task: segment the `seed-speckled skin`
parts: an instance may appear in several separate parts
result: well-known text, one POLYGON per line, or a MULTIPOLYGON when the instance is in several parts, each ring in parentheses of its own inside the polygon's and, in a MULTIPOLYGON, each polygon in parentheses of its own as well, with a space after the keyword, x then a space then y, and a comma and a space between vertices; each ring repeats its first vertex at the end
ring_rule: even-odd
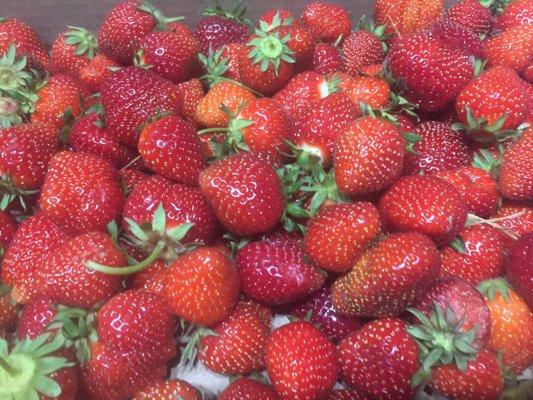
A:
POLYGON ((452 240, 465 225, 467 214, 467 205, 459 193, 452 185, 441 179, 436 177, 420 175, 405 177, 396 182, 380 199, 379 206, 383 223, 390 231, 416 231, 428 235, 438 244, 452 240))
POLYGON ((348 95, 354 104, 358 105, 362 102, 374 109, 378 109, 385 108, 390 102, 390 86, 384 79, 374 76, 359 76, 355 77, 343 77, 343 80, 340 85, 341 90, 348 95))
POLYGON ((337 4, 318 1, 314 1, 306 5, 302 12, 302 20, 305 25, 309 27, 314 36, 322 41, 329 42, 334 42, 341 34, 344 38, 349 35, 351 30, 350 14, 345 8, 337 4))
POLYGON ((334 161, 336 182, 340 190, 345 193, 354 196, 368 194, 384 189, 397 180, 401 173, 405 152, 405 142, 397 128, 388 122, 370 116, 360 118, 348 126, 335 142, 334 151, 334 161))
POLYGON ((5 250, 11 241, 18 227, 17 223, 10 213, 5 211, 0 211, 0 247, 5 250))
POLYGON ((316 215, 309 221, 304 241, 305 254, 321 268, 335 272, 343 272, 353 267, 354 262, 358 258, 365 248, 376 236, 380 231, 380 219, 378 210, 374 205, 368 202, 359 202, 355 203, 335 204, 320 209, 316 215))
POLYGON ((324 283, 325 277, 314 265, 306 260, 301 241, 297 239, 281 237, 273 241, 266 240, 251 242, 238 251, 236 259, 237 266, 241 280, 241 290, 248 297, 267 304, 286 304, 300 299, 318 290, 324 283))
POLYGON ((227 375, 247 375, 255 371, 259 371, 265 368, 265 362, 264 357, 266 349, 266 344, 270 331, 270 324, 271 312, 267 307, 250 301, 240 301, 230 316, 211 328, 217 336, 205 336, 201 338, 198 347, 199 351, 198 358, 206 367, 215 372, 227 375))
POLYGON ((253 153, 242 153, 234 156, 228 157, 211 165, 200 174, 199 185, 202 192, 210 204, 216 216, 225 228, 238 235, 244 236, 266 232, 274 228, 280 221, 285 204, 280 181, 273 167, 265 158, 253 153))
POLYGON ((317 43, 315 46, 313 56, 313 71, 314 71, 320 74, 329 74, 342 69, 343 63, 342 56, 338 48, 337 48, 331 44, 325 43, 317 43))
POLYGON ((471 345, 477 349, 483 349, 488 341, 490 336, 490 314, 487 305, 482 296, 475 288, 459 278, 451 277, 443 278, 432 284, 426 291, 417 301, 413 307, 423 312, 428 318, 434 310, 437 303, 444 310, 449 306, 458 318, 464 318, 460 330, 467 331, 475 327, 476 329, 476 335, 471 345))
POLYGON ((500 190, 503 196, 513 199, 523 199, 525 200, 533 198, 533 164, 531 161, 533 157, 533 129, 529 128, 522 135, 518 140, 505 151, 499 177, 499 184, 500 190))
POLYGON ((209 326, 220 321, 229 315, 237 302, 239 291, 239 278, 237 270, 228 257, 214 248, 208 247, 201 247, 181 256, 173 262, 165 279, 164 288, 164 295, 173 313, 191 323, 205 326, 209 326))
POLYGON ((229 19, 216 15, 203 18, 198 22, 195 28, 194 33, 200 44, 202 53, 207 55, 210 49, 216 51, 223 46, 232 43, 244 44, 249 36, 249 28, 229 19))
POLYGON ((372 400, 371 398, 364 394, 360 391, 353 389, 340 389, 338 390, 332 391, 326 399, 327 400, 372 400))
POLYGON ((47 295, 41 293, 32 297, 32 299, 24 306, 17 322, 17 336, 21 341, 27 337, 33 339, 44 333, 47 327, 54 319, 57 313, 56 308, 51 300, 47 295))
POLYGON ((437 249, 429 238, 418 233, 399 233, 391 235, 374 247, 367 250, 358 260, 352 270, 345 275, 337 279, 333 286, 332 296, 334 304, 341 313, 354 316, 394 316, 409 306, 413 304, 416 299, 438 275, 440 264, 440 259, 437 249))
POLYGON ((120 66, 103 54, 96 54, 90 61, 88 65, 80 69, 78 74, 78 78, 83 85, 88 89, 91 94, 98 92, 103 81, 104 81, 111 76, 113 72, 108 68, 117 68, 120 66))
POLYGON ((361 68, 372 64, 382 63, 384 55, 382 44, 379 38, 374 34, 365 30, 356 30, 348 35, 343 42, 341 49, 342 49, 343 63, 344 71, 354 76, 358 74, 361 68))
POLYGON ((338 346, 339 360, 342 371, 341 376, 350 386, 373 396, 372 398, 383 400, 410 400, 414 398, 415 390, 411 385, 411 378, 419 367, 419 350, 415 341, 406 331, 407 325, 403 320, 392 318, 383 318, 368 323, 359 330, 343 340, 338 346))
POLYGON ((178 399, 187 400, 202 400, 202 395, 196 388, 185 381, 178 379, 174 380, 169 380, 157 382, 149 385, 139 392, 133 397, 133 400, 174 400, 178 399))
MULTIPOLYGON (((519 236, 533 232, 533 208, 529 202, 518 202, 504 201, 502 205, 493 216, 495 218, 505 218, 499 222, 499 223, 507 229, 519 236)), ((516 241, 507 235, 502 235, 502 239, 505 247, 509 252, 516 241)))
POLYGON ((530 25, 533 18, 533 5, 530 0, 514 0, 508 4, 502 14, 496 19, 494 28, 503 31, 516 26, 524 25, 530 25))
POLYGON ((124 200, 120 184, 120 175, 110 162, 92 154, 77 152, 63 151, 57 153, 51 158, 39 201, 39 205, 45 214, 53 220, 68 233, 75 234, 94 231, 96 230, 105 232, 107 224, 121 215, 124 200))
POLYGON ((513 286, 524 299, 531 309, 533 309, 533 263, 531 263, 531 259, 533 259, 533 233, 526 233, 514 244, 509 256, 509 261, 506 267, 506 273, 507 277, 513 286))
POLYGON ((392 34, 404 35, 413 32, 418 31, 430 25, 440 17, 443 10, 444 0, 403 0, 399 1, 393 0, 377 0, 375 6, 374 19, 377 25, 387 25, 387 31, 392 34))
POLYGON ((184 119, 192 124, 196 127, 198 124, 195 117, 196 109, 198 105, 201 101, 205 94, 204 89, 202 83, 199 79, 191 79, 184 82, 179 83, 177 86, 183 100, 182 109, 182 114, 184 119))
POLYGON ((432 372, 429 386, 452 400, 498 400, 500 394, 503 389, 504 383, 500 367, 495 355, 486 349, 480 352, 475 360, 468 362, 466 371, 460 371, 455 364, 451 364, 435 367, 432 372))
POLYGON ((90 60, 86 53, 76 54, 77 49, 77 45, 64 43, 70 31, 68 30, 58 34, 53 43, 50 52, 50 71, 55 74, 60 73, 64 73, 73 77, 77 77, 81 68, 85 67, 89 64, 90 60))
POLYGON ((464 242, 465 252, 463 253, 456 250, 450 245, 441 250, 441 276, 455 276, 463 279, 474 286, 484 280, 496 277, 502 275, 504 271, 504 249, 500 233, 494 228, 488 225, 475 225, 460 232, 459 235, 464 242))
POLYGON ((492 23, 492 17, 488 8, 483 6, 478 0, 462 0, 451 6, 446 12, 444 18, 471 29, 479 35, 485 34, 490 30, 492 23))
POLYGON ((268 341, 266 357, 268 376, 275 390, 281 399, 302 400, 320 400, 330 391, 337 380, 339 371, 336 348, 314 325, 304 321, 299 321, 287 324, 273 331, 268 341))
POLYGON ((518 73, 522 71, 533 55, 531 43, 533 42, 533 24, 520 26, 512 27, 489 38, 483 42, 487 60, 488 66, 501 65, 514 69, 518 73))
POLYGON ((249 378, 238 378, 227 386, 225 390, 219 395, 219 400, 279 400, 279 398, 275 391, 269 386, 265 384, 249 378))

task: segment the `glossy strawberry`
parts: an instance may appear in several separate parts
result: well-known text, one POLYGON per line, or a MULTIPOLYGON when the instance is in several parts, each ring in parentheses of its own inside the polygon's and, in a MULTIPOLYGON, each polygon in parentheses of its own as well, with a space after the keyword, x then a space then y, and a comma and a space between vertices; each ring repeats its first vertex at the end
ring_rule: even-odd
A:
POLYGON ((173 380, 169 380, 157 382, 149 385, 137 393, 133 398, 133 400, 175 400, 176 398, 186 400, 201 400, 202 398, 201 393, 196 388, 185 381, 178 379, 173 380))
POLYGON ((367 30, 361 30, 357 30, 349 34, 342 43, 341 50, 343 57, 344 71, 352 75, 357 75, 361 68, 369 65, 381 63, 385 57, 381 40, 373 33, 367 30))
POLYGON ((362 76, 354 78, 345 77, 339 86, 344 93, 356 104, 360 107, 362 102, 374 110, 385 108, 389 105, 391 90, 389 85, 385 80, 378 77, 370 76, 362 76))
POLYGON ((531 20, 533 17, 533 6, 529 0, 516 0, 509 2, 501 15, 499 15, 495 22, 494 27, 496 29, 502 31, 518 26, 526 26, 531 24, 531 20))
POLYGON ((500 208, 491 217, 499 219, 498 224, 502 226, 505 230, 509 230, 507 234, 502 235, 502 239, 504 243, 505 248, 509 251, 515 243, 516 238, 531 232, 533 232, 533 208, 528 203, 514 202, 506 202, 504 201, 500 208))
POLYGON ((57 309, 49 296, 41 293, 32 297, 31 299, 24 307, 17 322, 17 337, 21 340, 27 337, 34 339, 45 332, 54 319, 57 314, 57 309))
POLYGON ((279 400, 279 398, 275 391, 269 386, 253 379, 241 377, 235 380, 226 387, 219 397, 219 400, 279 400))
POLYGON ((317 43, 314 48, 313 59, 313 71, 317 73, 326 75, 342 69, 343 63, 342 56, 338 48, 330 44, 324 43, 317 43))
POLYGON ((205 95, 203 86, 200 80, 196 79, 191 79, 191 80, 179 83, 177 86, 182 98, 183 102, 181 109, 182 114, 185 120, 196 126, 197 122, 195 117, 196 109, 201 100, 205 95))
POLYGON ((100 91, 101 84, 114 72, 109 69, 112 68, 119 68, 119 64, 113 61, 103 54, 97 54, 90 60, 88 64, 80 69, 78 73, 78 80, 88 89, 90 93, 95 93, 100 91))
POLYGON ((64 73, 78 78, 79 71, 88 65, 90 61, 94 56, 98 46, 96 38, 92 33, 83 28, 75 27, 59 34, 54 41, 50 54, 50 68, 53 73, 64 73))
POLYGON ((249 30, 244 21, 238 18, 238 12, 227 16, 222 10, 222 16, 220 11, 215 8, 208 10, 205 17, 200 20, 195 27, 194 33, 199 42, 202 53, 207 54, 211 48, 214 52, 225 45, 232 43, 237 43, 244 44, 248 38, 249 30))
POLYGON ((364 394, 360 391, 352 389, 339 389, 331 392, 325 400, 372 400, 368 396, 364 394))
POLYGON ((533 25, 524 25, 510 28, 491 37, 484 41, 484 47, 488 65, 492 66, 501 65, 511 68, 518 72, 523 70, 533 55, 533 51, 531 48, 531 43, 533 40, 533 25))
POLYGON ((389 32, 400 36, 420 30, 430 25, 439 18, 443 10, 444 0, 405 0, 401 1, 383 0, 377 0, 375 4, 374 17, 376 24, 381 25, 387 24, 389 32))
POLYGON ((328 42, 334 42, 339 36, 346 37, 350 34, 351 28, 350 15, 348 11, 338 4, 316 1, 306 5, 302 13, 302 19, 305 25, 309 27, 314 35, 319 39, 328 42))
POLYGON ((479 35, 486 34, 490 30, 492 23, 492 17, 489 9, 485 7, 477 0, 462 0, 451 6, 445 13, 444 18, 471 29, 479 35))
POLYGON ((506 275, 517 291, 525 300, 530 307, 533 308, 533 279, 531 271, 532 264, 527 260, 530 260, 533 253, 533 233, 526 233, 515 243, 511 250, 510 254, 509 261, 506 267, 506 275))
POLYGON ((518 140, 505 151, 502 162, 499 178, 499 187, 503 196, 513 199, 529 199, 533 198, 533 168, 530 161, 533 154, 533 130, 529 127, 518 140))

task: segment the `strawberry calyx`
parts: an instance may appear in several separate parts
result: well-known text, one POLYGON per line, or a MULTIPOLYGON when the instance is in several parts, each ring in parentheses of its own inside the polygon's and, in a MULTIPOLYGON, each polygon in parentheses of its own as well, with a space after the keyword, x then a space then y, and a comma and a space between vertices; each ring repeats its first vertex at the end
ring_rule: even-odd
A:
POLYGON ((70 30, 64 34, 65 39, 64 40, 65 44, 72 45, 76 47, 75 54, 79 56, 85 56, 89 59, 92 59, 95 55, 98 49, 98 42, 96 36, 91 32, 86 29, 81 27, 70 26, 66 25, 70 30))
POLYGON ((11 90, 18 90, 22 88, 27 88, 31 80, 31 76, 25 69, 27 65, 27 59, 25 56, 18 58, 16 56, 16 49, 14 45, 10 45, 8 51, 4 53, 0 59, 0 90, 4 91, 11 90))
POLYGON ((221 5, 220 0, 215 0, 212 7, 205 8, 201 15, 206 16, 218 16, 236 23, 253 29, 254 27, 253 23, 246 17, 247 7, 245 3, 241 0, 237 1, 231 11, 225 10, 221 5))
POLYGON ((17 200, 25 212, 27 208, 25 198, 31 195, 35 194, 39 192, 39 190, 30 190, 22 189, 18 187, 13 183, 11 175, 5 174, 0 176, 0 210, 4 211, 15 200, 17 200))
POLYGON ((147 69, 147 70, 153 67, 153 66, 147 63, 146 62, 144 55, 144 50, 145 49, 141 48, 135 52, 133 62, 134 66, 139 67, 137 68, 147 69))
POLYGON ((367 20, 365 16, 362 16, 359 21, 358 25, 358 29, 367 31, 375 35, 381 42, 383 51, 386 53, 388 51, 388 47, 387 40, 394 36, 386 32, 387 25, 385 24, 376 26, 374 21, 371 19, 367 20))
POLYGON ((479 283, 476 288, 479 292, 485 296, 491 301, 493 301, 496 294, 498 293, 503 299, 508 300, 509 298, 509 291, 511 287, 509 283, 506 279, 502 278, 494 278, 479 283))
POLYGON ((47 333, 32 339, 27 338, 16 343, 13 349, 9 351, 6 339, 0 339, 0 397, 8 399, 37 399, 43 396, 51 398, 58 398, 61 393, 61 386, 49 376, 58 371, 73 365, 65 358, 54 356, 54 352, 62 348, 64 340, 61 336, 47 333))
POLYGON ((172 23, 181 21, 186 18, 180 16, 176 17, 165 17, 163 13, 155 7, 147 0, 142 0, 140 5, 137 6, 138 9, 151 15, 156 22, 155 31, 163 31, 167 29, 168 25, 172 23))
POLYGON ((497 178, 502 164, 503 158, 503 148, 501 145, 499 148, 500 153, 500 157, 494 157, 490 151, 485 149, 481 149, 475 152, 473 157, 472 166, 479 169, 489 172, 494 178, 497 178))

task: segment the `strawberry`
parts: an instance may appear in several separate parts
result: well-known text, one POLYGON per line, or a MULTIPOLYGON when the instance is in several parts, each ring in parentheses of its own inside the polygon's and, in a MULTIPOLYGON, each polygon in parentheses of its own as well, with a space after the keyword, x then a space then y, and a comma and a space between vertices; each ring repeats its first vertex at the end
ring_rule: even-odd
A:
POLYGON ((239 291, 239 278, 238 273, 229 258, 216 249, 208 247, 201 247, 181 256, 172 263, 164 282, 164 291, 165 297, 173 313, 188 322, 204 326, 209 326, 226 318, 231 312, 237 302, 239 291))
POLYGON ((464 371, 460 370, 456 365, 446 365, 435 367, 429 382, 429 387, 452 399, 476 400, 478 399, 497 400, 503 388, 503 379, 499 364, 494 354, 486 350, 482 350, 474 360, 469 361, 464 371))
POLYGON ((309 221, 304 241, 304 247, 307 256, 321 268, 335 272, 343 272, 351 269, 359 256, 380 231, 380 219, 378 209, 369 202, 359 202, 357 203, 336 204, 321 208, 313 218, 309 221))
POLYGON ((489 308, 491 319, 491 333, 487 348, 498 354, 502 355, 501 363, 512 373, 519 374, 533 362, 533 314, 524 300, 504 279, 499 278, 480 283, 478 288, 483 294, 489 308))
POLYGON ((530 24, 533 17, 533 6, 529 0, 515 0, 509 2, 506 6, 504 12, 495 20, 494 28, 500 31, 504 31, 519 26, 526 26, 530 24))
POLYGON ((371 108, 376 110, 384 108, 390 103, 390 96, 391 92, 389 84, 381 78, 369 76, 363 76, 359 77, 344 79, 340 86, 341 90, 356 104, 360 106, 363 103, 371 108))
POLYGON ((136 146, 141 127, 151 118, 159 114, 170 113, 177 113, 181 106, 181 97, 176 87, 169 81, 150 71, 134 67, 126 67, 114 73, 101 84, 101 99, 106 115, 106 124, 108 131, 122 142, 130 146, 136 146))
POLYGON ((488 217, 494 212, 501 198, 498 190, 496 181, 489 172, 472 166, 464 166, 459 168, 436 173, 435 176, 440 178, 448 182, 455 187, 467 205, 468 212, 483 217, 488 217))
POLYGON ((528 203, 510 202, 504 202, 500 208, 490 218, 499 219, 498 224, 511 233, 511 236, 506 234, 502 236, 505 248, 509 251, 514 243, 514 239, 528 233, 533 232, 533 209, 528 203))
POLYGON ((253 379, 241 377, 230 383, 219 396, 219 400, 279 400, 279 398, 275 391, 269 386, 253 379))
POLYGON ((221 108, 222 105, 231 112, 236 113, 238 109, 248 102, 255 100, 254 94, 249 90, 236 83, 230 82, 220 82, 211 88, 197 106, 195 114, 195 118, 200 124, 210 128, 213 127, 223 127, 228 125, 228 116, 221 108))
POLYGON ((74 234, 93 231, 94 230, 105 231, 108 223, 118 217, 122 211, 123 197, 120 185, 120 176, 109 162, 91 154, 63 151, 55 154, 50 161, 48 170, 39 201, 40 206, 44 213, 67 232, 74 234))
POLYGON ((267 340, 270 332, 270 323, 271 313, 269 309, 259 304, 247 301, 240 301, 228 317, 211 328, 216 335, 208 335, 201 338, 198 345, 199 349, 198 358, 206 367, 215 372, 230 375, 247 375, 254 371, 259 371, 265 368, 265 353, 267 340))
POLYGON ((349 389, 339 389, 331 392, 325 400, 372 400, 368 396, 357 390, 349 389))
POLYGON ((533 167, 530 162, 533 148, 533 129, 529 128, 524 132, 520 138, 505 151, 500 171, 499 180, 499 187, 503 196, 513 199, 529 199, 533 198, 533 167))
POLYGON ((492 17, 489 9, 481 4, 480 0, 462 0, 451 6, 446 12, 444 16, 445 19, 452 21, 465 27, 469 28, 479 35, 487 34, 491 28, 492 22, 492 17))
POLYGON ((302 20, 305 25, 309 27, 314 36, 323 41, 328 42, 334 42, 339 36, 346 37, 350 34, 351 29, 350 14, 345 8, 337 4, 316 1, 306 5, 302 13, 302 20))
POLYGON ((419 367, 419 350, 416 343, 406 330, 408 325, 402 320, 393 318, 381 318, 368 323, 354 333, 342 340, 338 347, 339 361, 341 368, 341 376, 352 388, 380 399, 399 400, 413 399, 416 390, 411 385, 412 377, 419 367))
POLYGON ((202 192, 208 201, 218 219, 225 228, 238 235, 249 235, 269 231, 279 223, 284 209, 284 197, 282 193, 280 181, 270 163, 258 155, 251 153, 243 153, 225 159, 211 165, 200 174, 199 185, 202 192))
POLYGON ((274 241, 262 240, 249 243, 237 252, 236 263, 241 280, 241 290, 249 298, 268 304, 286 304, 303 298, 319 289, 325 281, 324 275, 312 264, 306 261, 301 241, 297 238, 280 238, 274 241))
POLYGON ((339 366, 335 347, 318 329, 308 322, 300 321, 290 323, 279 328, 272 332, 267 344, 266 357, 268 376, 275 390, 281 398, 310 399, 321 399, 331 390, 337 379, 339 371, 339 366))
POLYGON ((472 56, 481 59, 485 57, 484 43, 483 43, 478 35, 471 29, 448 19, 442 19, 435 24, 432 29, 439 37, 443 41, 450 45, 461 49, 472 56))
POLYGON ((241 54, 247 50, 245 44, 235 43, 229 43, 222 48, 221 57, 222 61, 225 57, 227 70, 223 75, 229 78, 240 82, 242 80, 239 67, 241 54))
POLYGON ((522 71, 533 55, 533 51, 531 48, 531 43, 533 40, 533 26, 529 25, 512 27, 493 36, 484 41, 484 46, 486 54, 487 62, 489 66, 502 65, 513 69, 517 72, 522 71))
POLYGON ((405 142, 400 133, 393 124, 373 117, 363 117, 350 124, 335 142, 334 153, 335 178, 340 191, 354 196, 367 194, 381 190, 391 185, 400 175, 405 154, 405 142))
POLYGON ((31 299, 24 307, 17 322, 17 336, 20 341, 26 338, 34 339, 45 332, 56 316, 58 311, 56 307, 48 295, 40 293, 32 297, 31 299))
POLYGON ((54 41, 50 53, 50 69, 53 74, 62 73, 67 74, 76 78, 82 68, 86 67, 94 56, 98 46, 96 37, 86 29, 78 27, 71 27, 70 29, 58 35, 54 41))
POLYGON ((206 165, 201 149, 201 142, 194 128, 191 124, 177 116, 167 116, 146 125, 141 132, 138 144, 138 150, 145 164, 154 172, 171 180, 193 186, 197 185, 199 173, 206 165))
POLYGON ((178 379, 173 380, 169 380, 152 383, 137 393, 133 398, 133 400, 173 400, 177 399, 188 400, 201 400, 202 398, 201 393, 196 388, 185 381, 178 379))
POLYGON ((351 271, 336 280, 333 286, 332 296, 334 304, 341 313, 354 316, 394 316, 412 304, 415 300, 438 275, 440 263, 440 258, 437 250, 429 238, 418 233, 397 233, 389 236, 374 247, 369 249, 359 258, 351 271))
POLYGON ((419 136, 421 140, 413 144, 413 153, 406 153, 403 173, 407 175, 421 174, 431 174, 455 169, 466 165, 470 163, 472 159, 472 155, 465 139, 461 133, 451 129, 449 125, 445 123, 433 121, 426 121, 416 127, 413 133, 419 136))
POLYGON ((390 33, 395 33, 400 37, 403 35, 418 31, 430 25, 438 19, 443 11, 444 0, 405 0, 401 1, 385 0, 377 0, 375 4, 374 15, 374 19, 377 25, 387 25, 387 31, 390 33))
POLYGON ((376 34, 367 30, 360 29, 353 32, 348 35, 343 42, 341 47, 341 51, 343 58, 344 71, 354 76, 358 74, 361 68, 369 65, 381 63, 384 58, 384 52, 382 43, 376 34))
POLYGON ((332 301, 331 294, 331 287, 325 284, 322 288, 306 299, 292 305, 289 310, 290 314, 301 319, 307 319, 321 330, 332 342, 336 343, 353 332, 360 328, 361 324, 358 319, 340 314, 335 307, 332 301))
POLYGON ((8 246, 12 239, 17 229, 18 225, 15 219, 8 212, 0 210, 0 253, 3 257, 5 250, 8 246))
POLYGON ((80 69, 78 73, 78 79, 90 93, 95 93, 100 91, 101 84, 114 73, 109 68, 118 68, 119 64, 116 63, 103 54, 96 54, 93 58, 89 60, 88 64, 80 69))
POLYGON ((181 109, 184 119, 195 126, 197 125, 197 122, 195 116, 196 109, 201 100, 204 96, 204 90, 201 81, 197 79, 191 79, 191 80, 179 83, 177 86, 179 91, 181 94, 183 102, 181 109))
POLYGON ((195 64, 197 55, 200 49, 198 41, 190 30, 183 25, 181 30, 173 28, 162 32, 151 32, 139 41, 139 49, 135 56, 135 64, 142 67, 145 66, 157 74, 175 83, 185 81, 189 76, 195 64))
POLYGON ((531 269, 532 264, 527 260, 530 260, 533 250, 533 233, 528 233, 521 236, 511 249, 508 265, 506 265, 506 275, 513 285, 518 293, 525 299, 530 308, 533 308, 533 275, 531 269))
POLYGON ((415 231, 426 234, 439 244, 452 240, 465 225, 467 214, 467 206, 460 194, 453 186, 442 179, 430 176, 409 176, 399 180, 382 196, 379 202, 379 206, 384 226, 393 231, 415 231))
POLYGON ((496 66, 489 69, 470 82, 457 96, 455 107, 459 121, 466 125, 473 137, 481 141, 490 141, 494 139, 501 139, 505 137, 505 130, 511 130, 516 128, 523 122, 527 115, 528 105, 528 97, 523 89, 523 82, 513 69, 503 66, 496 66))
POLYGON ((140 290, 142 289, 151 292, 163 295, 164 282, 168 266, 166 262, 161 260, 157 260, 131 277, 128 282, 127 287, 131 289, 140 290))
POLYGON ((314 48, 313 59, 313 66, 312 70, 317 73, 326 75, 340 70, 342 69, 343 63, 342 56, 338 48, 333 45, 325 43, 317 43, 314 48))

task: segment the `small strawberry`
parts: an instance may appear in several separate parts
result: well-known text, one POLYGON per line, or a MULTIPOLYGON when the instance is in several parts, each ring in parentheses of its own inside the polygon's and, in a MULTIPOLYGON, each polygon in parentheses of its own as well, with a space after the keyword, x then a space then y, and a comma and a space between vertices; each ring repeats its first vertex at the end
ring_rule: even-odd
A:
POLYGON ((90 93, 95 93, 100 91, 101 84, 114 72, 110 69, 119 68, 119 64, 116 63, 103 54, 96 54, 89 62, 88 64, 80 69, 78 73, 78 79, 90 93))
POLYGON ((205 94, 201 81, 197 79, 191 79, 191 80, 179 83, 177 86, 182 98, 183 102, 181 109, 182 114, 184 119, 195 126, 198 124, 195 117, 196 109, 201 101, 205 94))
POLYGON ((467 215, 467 206, 460 194, 452 185, 441 179, 430 176, 409 176, 399 180, 381 197, 379 204, 382 220, 385 227, 393 231, 415 231, 426 234, 439 244, 452 240, 464 227, 467 215))
POLYGON ((369 249, 359 258, 351 271, 336 280, 333 286, 332 296, 334 304, 341 313, 354 316, 394 316, 412 304, 415 300, 438 275, 440 263, 440 258, 437 250, 429 238, 417 233, 400 233, 391 235, 374 247, 369 249))
POLYGON ((446 12, 444 16, 445 19, 450 20, 465 27, 472 29, 476 34, 480 35, 487 34, 491 28, 492 22, 492 17, 489 8, 483 6, 479 0, 462 0, 451 6, 446 12))
POLYGON ((314 48, 312 70, 317 73, 326 75, 341 70, 343 65, 342 56, 338 48, 333 45, 325 43, 317 43, 314 48))
POLYGON ((513 69, 517 72, 522 71, 533 55, 533 51, 530 46, 533 40, 533 25, 525 25, 523 26, 517 26, 506 30, 487 39, 483 42, 488 66, 502 65, 513 69))
POLYGON ((334 42, 339 36, 346 37, 350 34, 351 29, 350 14, 345 8, 337 4, 316 1, 306 5, 302 13, 302 20, 305 25, 309 27, 312 33, 319 39, 326 42, 334 42))
POLYGON ((53 74, 62 73, 67 74, 77 78, 80 70, 88 65, 90 61, 95 55, 98 46, 96 37, 86 29, 78 27, 69 27, 69 30, 59 34, 56 38, 52 46, 50 53, 50 69, 53 74))
MULTIPOLYGON (((373 32, 364 29, 360 29, 349 34, 344 40, 341 47, 341 51, 343 56, 344 71, 354 76, 358 74, 361 68, 373 64, 380 64, 384 58, 384 53, 383 44, 379 37, 373 32)), ((383 33, 384 29, 384 25, 378 33, 383 33)))
POLYGON ((308 322, 300 321, 287 324, 273 331, 268 341, 266 353, 267 370, 269 378, 275 390, 281 398, 310 399, 317 400, 323 398, 332 388, 338 378, 339 368, 335 346, 315 327, 308 322))
POLYGON ((387 25, 389 33, 395 33, 400 37, 403 35, 422 30, 430 25, 440 17, 443 11, 444 0, 404 0, 399 2, 392 0, 377 0, 375 4, 374 17, 377 25, 387 25))
POLYGON ((239 288, 239 275, 231 260, 218 250, 208 247, 201 247, 181 256, 172 263, 164 282, 164 292, 166 300, 174 314, 193 324, 209 326, 226 318, 231 312, 238 300, 239 288))
POLYGON ((533 198, 533 166, 530 161, 533 154, 533 129, 528 128, 515 143, 510 146, 505 152, 503 158, 499 176, 499 187, 501 192, 504 197, 514 199, 529 199, 533 198))
POLYGON ((133 400, 174 400, 178 399, 185 400, 202 400, 201 393, 196 388, 185 381, 177 379, 173 380, 169 380, 157 382, 149 385, 137 393, 133 398, 133 400))
POLYGON ((506 6, 504 12, 495 20, 494 28, 500 31, 504 31, 519 26, 525 26, 530 25, 533 17, 533 6, 529 0, 515 0, 509 2, 506 6))
POLYGON ((219 396, 219 400, 279 400, 279 398, 275 391, 269 386, 253 379, 241 377, 230 383, 219 396))
POLYGON ((368 323, 360 329, 341 341, 338 347, 339 358, 342 378, 353 388, 377 398, 385 400, 408 400, 414 398, 415 390, 411 384, 411 379, 419 367, 419 350, 417 344, 407 332, 407 325, 404 321, 394 318, 382 318, 368 323))
POLYGON ((511 250, 509 260, 506 267, 506 275, 516 289, 516 290, 525 300, 529 306, 529 307, 533 309, 533 276, 532 265, 530 261, 533 254, 533 233, 526 233, 515 243, 511 250))

